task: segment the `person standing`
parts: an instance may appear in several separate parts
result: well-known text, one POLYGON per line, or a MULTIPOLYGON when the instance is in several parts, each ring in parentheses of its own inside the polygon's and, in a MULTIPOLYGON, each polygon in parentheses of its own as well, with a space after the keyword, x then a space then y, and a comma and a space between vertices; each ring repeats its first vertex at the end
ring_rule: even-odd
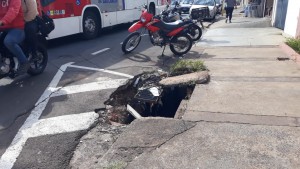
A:
POLYGON ((236 5, 236 0, 225 0, 226 5, 225 9, 226 13, 226 18, 225 23, 226 23, 228 22, 228 18, 229 19, 229 23, 231 23, 232 15, 234 8, 236 5))
POLYGON ((31 52, 32 56, 35 57, 37 56, 37 46, 38 44, 37 35, 36 35, 38 31, 38 22, 37 17, 39 14, 37 7, 37 3, 36 0, 22 0, 22 9, 24 14, 25 26, 25 39, 29 47, 29 52, 31 52))
POLYGON ((13 55, 18 58, 20 65, 17 73, 22 73, 27 72, 28 69, 30 65, 23 51, 19 45, 25 38, 23 14, 21 6, 21 1, 19 0, 1 0, 0 11, 0 31, 3 31, 7 33, 7 34, 4 40, 4 44, 13 55))

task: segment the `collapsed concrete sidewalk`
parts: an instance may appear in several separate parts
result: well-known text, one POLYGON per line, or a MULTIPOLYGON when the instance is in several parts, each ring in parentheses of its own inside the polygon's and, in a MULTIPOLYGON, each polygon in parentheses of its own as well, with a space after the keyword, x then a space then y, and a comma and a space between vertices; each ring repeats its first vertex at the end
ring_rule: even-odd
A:
MULTIPOLYGON (((300 93, 300 67, 294 61, 277 59, 289 57, 279 49, 278 45, 284 41, 278 29, 269 27, 261 28, 239 28, 240 24, 234 25, 239 19, 244 21, 246 19, 235 17, 231 27, 225 26, 209 30, 193 50, 204 51, 200 57, 210 70, 211 80, 208 84, 197 85, 190 100, 186 104, 183 115, 178 119, 154 118, 148 118, 137 120, 130 124, 118 138, 114 140, 115 135, 102 135, 96 138, 91 132, 83 138, 83 142, 77 150, 71 163, 71 168, 154 168, 217 168, 300 168, 300 107, 299 103, 300 93), (90 138, 94 144, 85 144, 90 138), (85 149, 94 153, 85 153, 85 149), (101 147, 103 142, 108 147, 101 147)), ((104 131, 97 126, 96 131, 104 131)))

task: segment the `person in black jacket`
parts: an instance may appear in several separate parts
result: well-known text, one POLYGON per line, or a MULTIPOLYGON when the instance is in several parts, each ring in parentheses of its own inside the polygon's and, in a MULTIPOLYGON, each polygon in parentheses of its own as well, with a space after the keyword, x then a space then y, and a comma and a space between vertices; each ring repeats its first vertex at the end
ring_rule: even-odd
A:
POLYGON ((231 23, 232 15, 234 8, 236 5, 236 0, 225 0, 225 4, 226 18, 225 23, 226 23, 228 22, 228 18, 229 19, 229 23, 231 23))

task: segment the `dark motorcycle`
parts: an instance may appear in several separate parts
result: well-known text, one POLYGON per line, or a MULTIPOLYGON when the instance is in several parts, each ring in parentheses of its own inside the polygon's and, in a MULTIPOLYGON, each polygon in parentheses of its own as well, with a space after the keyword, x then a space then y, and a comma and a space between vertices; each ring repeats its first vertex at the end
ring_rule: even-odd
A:
MULTIPOLYGON (((42 73, 46 67, 48 61, 48 57, 46 45, 46 41, 45 37, 39 34, 38 35, 38 39, 37 56, 33 57, 33 56, 29 50, 28 46, 24 43, 20 45, 26 56, 29 61, 30 65, 29 69, 28 69, 27 73, 34 76, 42 73)), ((0 32, 0 79, 6 77, 14 78, 18 75, 17 72, 18 69, 20 64, 19 63, 18 59, 6 48, 3 42, 6 35, 6 33, 4 32, 0 32)))
MULTIPOLYGON (((168 23, 177 21, 181 21, 185 23, 185 24, 189 24, 188 31, 188 35, 193 39, 191 40, 196 41, 200 39, 202 35, 202 29, 197 25, 197 21, 195 21, 191 19, 184 19, 181 17, 180 10, 178 7, 179 4, 175 4, 175 7, 171 9, 170 10, 168 5, 165 10, 162 11, 161 16, 163 21, 168 23)), ((200 24, 202 25, 201 21, 200 19, 200 24)))
POLYGON ((146 9, 142 10, 142 14, 139 21, 133 24, 128 30, 131 34, 123 41, 122 47, 122 51, 126 54, 131 52, 138 46, 145 31, 148 30, 150 38, 151 43, 156 46, 164 46, 163 53, 167 44, 170 46, 170 50, 176 55, 182 55, 187 53, 191 49, 193 42, 191 38, 187 33, 187 28, 191 25, 181 22, 177 21, 172 23, 166 23, 162 21, 159 15, 155 16, 147 11, 145 6, 146 9), (144 31, 140 32, 137 31, 144 28, 144 31))

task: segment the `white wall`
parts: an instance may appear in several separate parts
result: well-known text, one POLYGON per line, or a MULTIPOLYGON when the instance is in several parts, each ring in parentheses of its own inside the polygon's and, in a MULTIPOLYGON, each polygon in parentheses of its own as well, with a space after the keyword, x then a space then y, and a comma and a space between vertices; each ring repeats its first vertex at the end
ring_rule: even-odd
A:
POLYGON ((286 20, 285 24, 284 33, 287 34, 287 35, 295 38, 297 34, 297 30, 299 21, 300 4, 300 0, 289 0, 288 8, 287 13, 286 20))

